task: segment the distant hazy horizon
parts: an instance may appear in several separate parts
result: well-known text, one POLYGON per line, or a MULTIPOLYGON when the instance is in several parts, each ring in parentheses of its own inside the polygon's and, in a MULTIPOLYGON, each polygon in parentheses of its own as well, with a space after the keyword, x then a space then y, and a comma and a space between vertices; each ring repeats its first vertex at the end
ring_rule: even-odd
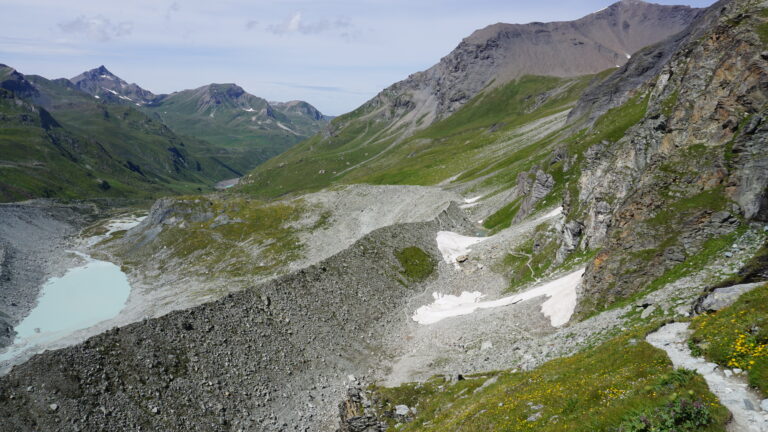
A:
MULTIPOLYGON (((463 39, 475 30, 497 22, 559 21, 576 19, 615 3, 610 0, 589 0, 581 1, 543 0, 534 3, 520 0, 422 1, 416 4, 402 0, 346 0, 326 1, 292 0, 276 2, 233 0, 216 2, 169 0, 162 1, 138 0, 129 3, 110 1, 5 0, 0 18, 0 62, 16 68, 22 73, 43 75, 48 78, 68 78, 103 64, 116 75, 156 93, 168 93, 212 83, 236 83, 251 93, 269 100, 285 101, 298 99, 308 101, 327 115, 340 115, 355 108, 389 85, 436 63, 463 39)), ((713 0, 687 0, 683 1, 654 1, 663 4, 681 4, 697 7, 709 6, 713 0)))

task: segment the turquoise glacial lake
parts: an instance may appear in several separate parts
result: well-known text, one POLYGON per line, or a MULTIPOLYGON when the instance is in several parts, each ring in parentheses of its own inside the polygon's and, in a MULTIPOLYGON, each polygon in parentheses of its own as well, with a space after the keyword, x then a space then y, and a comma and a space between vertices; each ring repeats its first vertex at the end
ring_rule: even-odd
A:
POLYGON ((85 265, 69 269, 63 276, 50 278, 44 285, 39 296, 37 305, 24 320, 15 327, 17 335, 13 345, 5 352, 0 355, 0 361, 10 360, 27 351, 43 348, 47 344, 57 341, 79 330, 87 328, 118 315, 125 305, 131 290, 127 277, 118 266, 110 262, 95 260, 85 255, 79 254, 88 261, 85 265))

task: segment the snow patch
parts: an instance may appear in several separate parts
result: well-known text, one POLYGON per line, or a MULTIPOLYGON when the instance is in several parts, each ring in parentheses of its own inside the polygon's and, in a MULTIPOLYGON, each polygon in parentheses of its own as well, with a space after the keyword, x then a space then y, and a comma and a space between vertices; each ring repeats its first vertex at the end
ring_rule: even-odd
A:
POLYGON ((548 219, 554 217, 562 215, 563 211, 563 207, 559 207, 555 209, 546 214, 539 219, 540 220, 548 219))
POLYGON ((243 110, 247 112, 255 112, 255 109, 254 109, 250 107, 248 108, 244 108, 243 110))
POLYGON ((459 256, 467 255, 470 251, 470 246, 481 242, 491 237, 470 237, 451 232, 443 231, 439 231, 436 238, 438 249, 441 253, 446 263, 453 264, 456 268, 460 268, 456 260, 459 256))
POLYGON ((435 301, 431 304, 418 308, 413 315, 412 319, 422 325, 434 324, 444 319, 459 316, 468 315, 478 310, 496 308, 515 304, 538 297, 547 296, 548 298, 541 306, 541 313, 549 318, 552 327, 559 327, 568 323, 574 312, 577 302, 577 294, 576 290, 586 269, 582 268, 553 281, 544 284, 522 293, 491 301, 479 301, 485 297, 481 292, 464 292, 458 296, 433 293, 435 301))
POLYGON ((277 126, 281 128, 294 134, 295 135, 300 135, 294 131, 281 123, 281 122, 277 121, 277 126))
POLYGON ((627 59, 631 59, 632 56, 629 54, 625 54, 627 59))
POLYGON ((97 95, 93 96, 97 99, 100 99, 100 96, 97 95))
MULTIPOLYGON (((453 232, 441 231, 437 233, 436 241, 438 248, 447 264, 452 264, 458 269, 460 267, 456 260, 459 256, 467 255, 470 251, 471 246, 489 239, 493 237, 474 237, 464 236, 453 232)), ((562 215, 563 207, 558 207, 547 213, 536 220, 535 223, 539 223, 551 218, 562 215)), ((474 202, 482 197, 479 197, 464 201, 473 201, 473 203, 459 206, 463 209, 470 208, 478 204, 474 202)), ((482 224, 482 220, 477 222, 482 224)))
POLYGON ((129 230, 140 224, 144 220, 146 219, 146 216, 137 217, 136 215, 122 218, 110 220, 104 227, 107 231, 106 233, 90 237, 87 240, 88 246, 92 246, 108 238, 114 233, 120 231, 129 230))
POLYGON ((102 87, 103 89, 104 90, 109 92, 115 95, 119 95, 118 94, 116 91, 102 87))
POLYGON ((469 204, 465 204, 458 206, 462 209, 467 209, 475 207, 479 205, 481 203, 473 203, 469 204))
POLYGON ((478 196, 472 198, 466 199, 463 201, 467 204, 471 204, 475 203, 484 197, 482 196, 478 196))

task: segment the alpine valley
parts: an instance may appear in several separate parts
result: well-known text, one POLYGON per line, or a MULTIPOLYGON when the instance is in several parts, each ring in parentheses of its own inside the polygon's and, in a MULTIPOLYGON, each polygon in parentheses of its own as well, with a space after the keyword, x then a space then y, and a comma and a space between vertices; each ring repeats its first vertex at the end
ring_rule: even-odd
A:
POLYGON ((703 9, 623 0, 570 23, 495 24, 473 32, 435 65, 390 86, 352 112, 331 119, 306 102, 268 102, 233 84, 214 84, 161 96, 122 80, 102 66, 70 79, 49 80, 0 66, 0 248, 0 429, 11 431, 614 431, 768 431, 768 1, 721 0, 703 9), (57 286, 102 265, 131 287, 117 313, 63 332, 58 315, 30 326, 57 286))

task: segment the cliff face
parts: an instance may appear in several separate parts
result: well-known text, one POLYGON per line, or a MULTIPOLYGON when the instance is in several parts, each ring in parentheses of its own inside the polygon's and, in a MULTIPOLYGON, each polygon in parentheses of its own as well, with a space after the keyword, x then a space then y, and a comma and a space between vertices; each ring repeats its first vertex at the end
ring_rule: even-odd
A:
MULTIPOLYGON (((740 223, 768 220, 767 192, 768 180, 768 127, 765 122, 768 93, 768 56, 765 43, 755 30, 766 22, 764 8, 747 1, 719 2, 710 9, 698 28, 694 28, 673 55, 659 66, 659 75, 644 84, 626 92, 625 99, 644 110, 643 118, 616 142, 604 141, 585 151, 577 196, 571 196, 567 204, 571 217, 583 227, 582 247, 602 250, 587 271, 581 306, 584 311, 630 296, 687 258, 707 253, 706 243, 734 231, 740 223)), ((616 82, 635 79, 631 64, 609 79, 616 82)))

